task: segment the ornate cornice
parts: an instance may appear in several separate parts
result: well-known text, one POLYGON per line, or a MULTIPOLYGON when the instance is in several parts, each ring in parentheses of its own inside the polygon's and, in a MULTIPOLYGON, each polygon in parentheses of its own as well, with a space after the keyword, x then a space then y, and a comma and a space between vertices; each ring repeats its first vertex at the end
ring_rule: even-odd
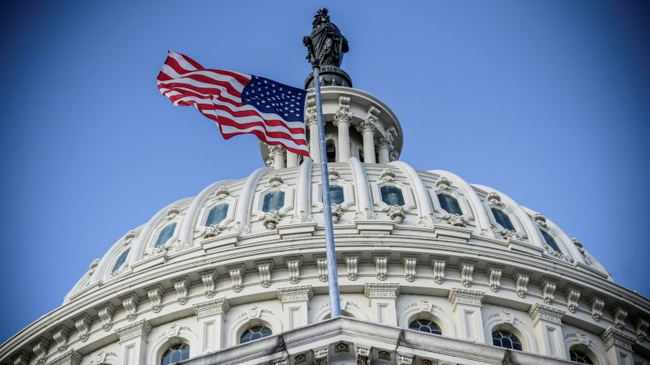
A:
POLYGON ((121 328, 116 330, 116 334, 118 335, 120 343, 140 337, 145 337, 151 332, 152 328, 150 324, 145 320, 140 320, 140 321, 133 323, 121 328))
POLYGON ((635 342, 634 338, 625 334, 625 333, 609 326, 601 336, 602 341, 605 345, 606 349, 609 349, 613 346, 617 346, 632 352, 632 346, 635 342))
POLYGON ((541 320, 551 322, 559 325, 563 324, 561 320, 565 313, 565 311, 553 308, 549 306, 544 305, 537 303, 533 304, 528 312, 529 317, 533 320, 533 324, 536 325, 541 320))
POLYGON ((278 289, 277 291, 278 299, 283 303, 303 301, 307 301, 311 299, 313 295, 312 286, 310 285, 304 285, 306 286, 287 287, 278 289))
POLYGON ((454 288, 450 290, 448 298, 452 304, 455 310, 457 305, 460 304, 476 306, 481 306, 484 293, 479 291, 467 289, 454 288))
POLYGON ((76 351, 71 349, 64 354, 53 360, 49 365, 79 365, 83 359, 83 356, 76 351))
POLYGON ((366 283, 364 289, 364 293, 366 297, 371 298, 396 298, 399 294, 399 289, 400 285, 397 283, 366 283))
POLYGON ((230 306, 228 300, 225 298, 219 298, 215 299, 196 304, 195 303, 194 308, 197 318, 201 318, 215 315, 226 314, 229 310, 230 306))

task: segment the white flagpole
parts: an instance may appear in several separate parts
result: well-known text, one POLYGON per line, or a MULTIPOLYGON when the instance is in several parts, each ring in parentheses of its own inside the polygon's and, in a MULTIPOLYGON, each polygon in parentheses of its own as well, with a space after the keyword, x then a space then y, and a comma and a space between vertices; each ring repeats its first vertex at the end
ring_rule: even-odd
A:
POLYGON ((314 64, 313 73, 316 96, 316 107, 317 119, 319 127, 320 150, 321 178, 323 213, 325 232, 326 254, 328 277, 329 298, 330 310, 330 317, 335 318, 341 315, 338 281, 337 267, 332 218, 328 168, 327 161, 325 135, 324 123, 322 113, 322 108, 320 88, 319 66, 314 64))

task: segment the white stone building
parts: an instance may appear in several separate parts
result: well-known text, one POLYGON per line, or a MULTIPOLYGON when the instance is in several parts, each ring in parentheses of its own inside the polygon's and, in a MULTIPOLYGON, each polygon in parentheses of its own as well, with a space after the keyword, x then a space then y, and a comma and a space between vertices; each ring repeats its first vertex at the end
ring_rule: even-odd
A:
MULTIPOLYGON (((319 165, 277 147, 261 146, 261 152, 270 167, 257 169, 246 179, 215 182, 193 197, 169 204, 144 224, 126 233, 100 260, 96 260, 65 298, 65 303, 16 334, 0 347, 0 365, 48 364, 57 365, 141 364, 156 365, 182 360, 189 364, 562 364, 573 361, 597 364, 650 364, 650 346, 646 333, 650 320, 650 300, 614 283, 606 270, 583 247, 542 214, 517 204, 504 193, 483 185, 470 184, 449 171, 419 170, 398 160, 403 141, 402 130, 395 114, 376 97, 348 86, 324 86, 323 95, 334 223, 343 318, 329 319, 319 165)), ((308 102, 310 146, 317 149, 313 99, 308 102)), ((336 82, 338 69, 323 80, 330 85, 336 82)))

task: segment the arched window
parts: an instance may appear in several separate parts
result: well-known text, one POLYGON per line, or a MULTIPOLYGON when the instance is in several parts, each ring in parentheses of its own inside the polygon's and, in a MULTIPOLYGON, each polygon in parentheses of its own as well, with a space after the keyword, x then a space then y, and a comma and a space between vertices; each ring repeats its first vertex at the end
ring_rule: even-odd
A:
POLYGON ((438 199, 442 208, 446 211, 451 214, 463 215, 463 213, 457 200, 457 199, 450 195, 446 194, 437 194, 438 199))
POLYGON ((328 140, 326 146, 326 150, 327 162, 336 162, 336 149, 333 141, 332 140, 328 140))
POLYGON ((267 212, 280 210, 284 205, 284 199, 285 193, 282 191, 272 191, 265 195, 263 199, 263 204, 262 211, 267 212))
POLYGON ((330 188, 330 195, 331 203, 334 204, 342 204, 344 201, 344 191, 343 187, 335 185, 330 185, 329 190, 330 188))
POLYGON ((438 335, 442 335, 441 327, 434 322, 430 320, 426 319, 416 319, 409 324, 409 329, 415 330, 419 331, 438 335))
POLYGON ((502 210, 494 208, 490 208, 498 224, 502 226, 503 228, 508 230, 515 231, 515 228, 507 214, 502 211, 502 210))
POLYGON ((130 248, 126 250, 119 256, 119 257, 114 266, 112 270, 112 272, 115 272, 119 270, 125 262, 128 256, 130 249, 130 248))
POLYGON ((228 210, 228 204, 219 204, 212 208, 209 213, 205 225, 208 226, 217 225, 226 218, 228 210))
POLYGON ((383 186, 380 188, 381 192, 381 198, 383 202, 389 205, 403 206, 405 204, 402 192, 398 187, 392 186, 383 186))
POLYGON ((521 342, 518 337, 511 332, 506 330, 496 330, 492 332, 493 345, 504 348, 518 350, 522 350, 521 342))
POLYGON ((189 359, 190 345, 185 343, 179 343, 170 347, 163 353, 160 364, 165 365, 173 364, 180 361, 189 359))
POLYGON ((243 332, 240 338, 240 344, 246 343, 252 341, 265 337, 272 335, 272 330, 268 327, 264 325, 258 325, 249 328, 243 332))
POLYGON ((173 236, 176 226, 176 222, 173 223, 168 225, 161 230, 154 246, 154 247, 158 247, 163 245, 168 242, 171 237, 173 236))
POLYGON ((570 349, 569 353, 570 357, 570 360, 574 362, 588 364, 594 364, 590 357, 584 352, 578 349, 572 348, 574 349, 570 349))
POLYGON ((555 251, 560 253, 562 252, 554 239, 545 231, 540 229, 540 231, 542 234, 548 246, 549 246, 555 251))

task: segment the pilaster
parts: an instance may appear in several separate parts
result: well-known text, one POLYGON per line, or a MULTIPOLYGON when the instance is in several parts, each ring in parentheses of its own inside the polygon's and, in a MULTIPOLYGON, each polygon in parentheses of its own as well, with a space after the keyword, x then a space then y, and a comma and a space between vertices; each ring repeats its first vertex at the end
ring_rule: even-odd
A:
POLYGON ((201 354, 219 350, 225 348, 226 344, 224 330, 225 316, 229 309, 229 304, 227 298, 218 298, 193 305, 199 324, 199 343, 201 354))
POLYGON ((338 139, 337 162, 345 162, 349 160, 350 154, 350 145, 349 130, 352 118, 352 115, 350 111, 350 97, 339 97, 339 107, 334 116, 334 124, 338 129, 338 139))
POLYGON ((529 317, 533 320, 536 341, 541 354, 561 358, 567 358, 566 350, 563 342, 562 327, 561 319, 565 312, 548 306, 535 303, 530 309, 528 313, 529 317))
POLYGON ((72 349, 66 352, 49 363, 51 365, 80 365, 83 359, 83 356, 76 351, 72 349))
POLYGON ((479 291, 465 289, 455 288, 450 291, 448 298, 452 305, 457 317, 457 321, 460 325, 460 338, 471 341, 480 343, 484 343, 485 339, 483 327, 482 310, 481 310, 484 293, 479 291))
POLYGON ((145 320, 140 320, 116 330, 116 333, 119 338, 121 358, 124 365, 135 365, 145 363, 145 354, 148 336, 152 329, 149 323, 145 320))
POLYGON ((371 320, 378 323, 397 326, 396 299, 399 294, 399 284, 382 282, 382 283, 365 283, 364 293, 369 299, 369 305, 371 308, 371 320))
POLYGON ((309 284, 304 286, 297 286, 281 288, 277 290, 278 297, 282 304, 284 315, 284 322, 288 325, 288 330, 308 325, 308 319, 309 301, 313 295, 312 287, 309 284))
POLYGON ((632 346, 635 341, 633 337, 627 335, 621 331, 609 326, 601 336, 606 349, 606 354, 609 364, 628 365, 634 364, 633 357, 632 346))

